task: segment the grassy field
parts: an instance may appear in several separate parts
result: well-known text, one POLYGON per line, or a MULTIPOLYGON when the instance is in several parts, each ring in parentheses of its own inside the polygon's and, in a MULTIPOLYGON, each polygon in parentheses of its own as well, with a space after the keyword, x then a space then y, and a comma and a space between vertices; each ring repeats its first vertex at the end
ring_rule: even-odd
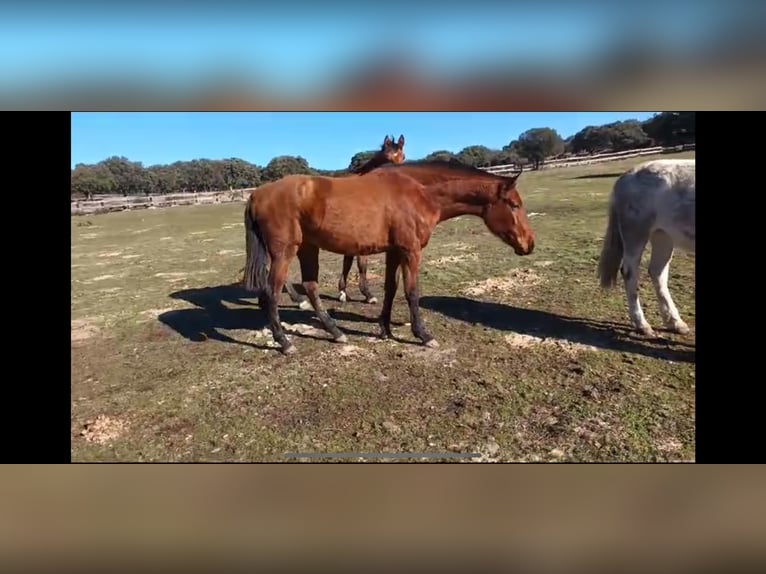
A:
MULTIPOLYGON (((695 459, 695 257, 677 251, 671 264, 670 290, 692 333, 685 336, 664 333, 646 270, 647 250, 641 272, 641 298, 647 318, 662 338, 650 340, 631 333, 623 288, 602 293, 595 275, 611 186, 620 172, 646 157, 582 167, 523 174, 518 185, 537 235, 534 255, 521 258, 488 232, 479 218, 465 217, 439 224, 425 253, 421 276, 422 316, 442 346, 435 350, 416 345, 410 331, 406 302, 400 289, 393 310, 399 342, 376 340, 379 305, 362 304, 353 270, 346 304, 336 301, 341 256, 322 253, 321 289, 328 307, 350 340, 344 345, 329 342, 310 311, 300 311, 283 292, 281 318, 289 327, 299 352, 285 358, 274 348, 254 299, 237 286, 245 259, 241 203, 117 213, 72 219, 71 459, 78 461, 282 461, 287 452, 456 452, 481 454, 473 461, 678 461, 695 459)), ((382 298, 383 255, 369 259, 372 293, 382 298)), ((291 267, 291 277, 298 279, 298 262, 291 267)), ((695 157, 692 152, 662 157, 695 157)))

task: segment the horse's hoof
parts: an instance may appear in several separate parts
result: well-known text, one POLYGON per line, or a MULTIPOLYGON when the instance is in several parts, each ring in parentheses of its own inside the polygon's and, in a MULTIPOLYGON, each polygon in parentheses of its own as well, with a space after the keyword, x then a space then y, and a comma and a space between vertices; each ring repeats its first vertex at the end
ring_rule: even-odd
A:
POLYGON ((305 310, 309 310, 313 309, 313 308, 309 300, 303 300, 298 304, 299 309, 305 310))
POLYGON ((378 301, 376 297, 370 297, 366 302, 366 303, 371 304, 376 304, 378 301))
POLYGON ((347 296, 345 292, 340 292, 338 298, 341 303, 345 303, 347 299, 347 296))
POLYGON ((429 348, 438 348, 439 344, 436 339, 432 339, 423 344, 429 348))
POLYGON ((671 327, 671 331, 683 335, 688 335, 691 331, 687 324, 682 321, 674 323, 671 327))
POLYGON ((656 337, 656 334, 649 324, 644 326, 642 326, 637 329, 638 333, 646 337, 652 338, 656 337))
POLYGON ((346 335, 344 334, 343 334, 333 340, 335 341, 333 342, 339 343, 343 343, 343 344, 347 343, 348 340, 346 335))
POLYGON ((288 346, 282 348, 282 353, 285 355, 290 355, 295 353, 297 349, 296 348, 293 344, 289 344, 288 346))

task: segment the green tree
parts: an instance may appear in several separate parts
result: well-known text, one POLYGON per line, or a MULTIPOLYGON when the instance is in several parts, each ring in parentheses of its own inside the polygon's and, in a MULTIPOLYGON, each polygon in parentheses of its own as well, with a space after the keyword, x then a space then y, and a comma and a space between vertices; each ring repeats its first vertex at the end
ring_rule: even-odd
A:
POLYGON ((696 129, 696 117, 695 112, 662 112, 643 122, 642 127, 645 132, 657 145, 670 146, 691 143, 695 141, 696 129))
POLYGON ((472 145, 461 150, 456 156, 458 160, 465 164, 476 167, 485 167, 491 165, 495 152, 486 146, 480 145, 472 145))
POLYGON ((353 155, 351 159, 348 168, 348 172, 355 173, 373 157, 374 157, 377 151, 371 150, 359 152, 353 155))
MULTIPOLYGON (((251 164, 240 159, 235 158, 231 158, 220 161, 222 175, 225 188, 230 189, 238 189, 247 187, 251 187, 250 181, 252 174, 250 170, 251 164)), ((260 173, 257 174, 256 182, 260 180, 260 173)))
POLYGON ((520 155, 527 158, 533 163, 534 169, 538 169, 547 157, 563 153, 564 149, 564 144, 560 135, 553 128, 533 128, 522 133, 519 138, 520 155))
POLYGON ((615 122, 604 127, 609 137, 611 150, 616 152, 647 147, 651 144, 651 139, 645 132, 641 123, 637 120, 627 120, 619 122, 615 122))
POLYGON ((275 181, 288 175, 301 174, 310 174, 314 171, 310 167, 306 159, 300 156, 279 156, 272 159, 267 165, 263 173, 263 181, 275 181))
POLYGON ((577 154, 585 152, 590 153, 595 153, 609 149, 611 145, 611 140, 608 132, 604 128, 604 126, 587 126, 572 136, 570 147, 571 151, 577 154))
POLYGON ((143 193, 148 183, 146 177, 144 168, 140 162, 133 162, 124 157, 113 156, 99 163, 111 172, 115 182, 115 191, 124 195, 134 195, 143 193))
POLYGON ((102 194, 113 193, 116 187, 116 182, 112 174, 105 166, 100 164, 94 165, 88 165, 80 163, 75 166, 71 173, 70 195, 81 194, 90 199, 96 194, 102 194))

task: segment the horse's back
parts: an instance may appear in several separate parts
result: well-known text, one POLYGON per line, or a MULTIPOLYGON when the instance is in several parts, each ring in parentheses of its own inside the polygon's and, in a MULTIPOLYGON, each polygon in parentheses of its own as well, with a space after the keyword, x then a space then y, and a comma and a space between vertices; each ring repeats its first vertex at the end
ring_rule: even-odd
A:
POLYGON ((262 210, 271 208, 275 208, 286 203, 291 203, 298 199, 301 193, 306 193, 307 185, 310 189, 312 176, 295 174, 282 177, 278 180, 269 182, 260 186, 251 193, 249 200, 251 205, 257 206, 262 210))
POLYGON ((623 173, 616 181, 613 187, 612 196, 614 201, 628 200, 632 203, 640 205, 663 201, 662 196, 673 194, 691 197, 693 202, 695 187, 695 159, 658 159, 641 163, 623 173))
POLYGON ((669 234, 677 245, 689 251, 694 251, 695 229, 695 159, 658 159, 641 163, 625 172, 615 183, 611 200, 614 207, 621 215, 622 225, 649 225, 652 231, 659 229, 669 234))

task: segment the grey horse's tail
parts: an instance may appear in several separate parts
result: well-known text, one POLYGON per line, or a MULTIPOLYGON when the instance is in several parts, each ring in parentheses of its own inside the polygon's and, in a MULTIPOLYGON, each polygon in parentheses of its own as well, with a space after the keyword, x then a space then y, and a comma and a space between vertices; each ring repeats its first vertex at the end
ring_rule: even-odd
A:
POLYGON ((617 281, 617 277, 622 260, 624 247, 619 227, 619 217, 617 211, 615 201, 610 201, 607 227, 598 264, 598 275, 601 287, 607 289, 615 286, 617 281))
POLYGON ((251 200, 248 199, 245 209, 244 219, 246 252, 246 262, 244 271, 243 284, 244 288, 248 290, 261 292, 266 288, 268 271, 267 265, 268 261, 268 252, 258 225, 252 218, 251 209, 251 200))

